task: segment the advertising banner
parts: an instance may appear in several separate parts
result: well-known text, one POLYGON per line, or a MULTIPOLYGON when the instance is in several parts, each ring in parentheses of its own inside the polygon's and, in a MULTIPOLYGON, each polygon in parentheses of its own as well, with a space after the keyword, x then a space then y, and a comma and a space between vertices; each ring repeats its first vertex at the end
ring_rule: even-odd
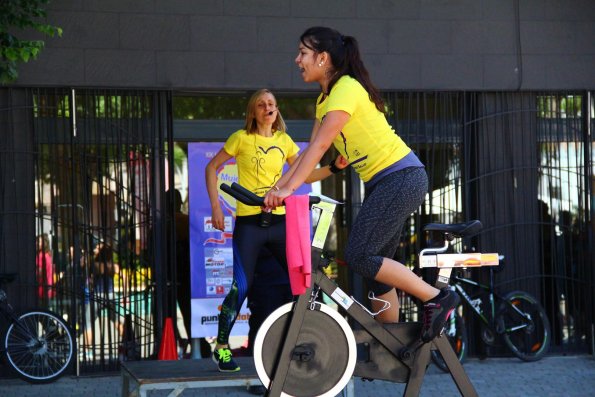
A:
MULTIPOLYGON (((216 336, 221 303, 231 288, 233 273, 233 257, 232 240, 235 217, 235 199, 219 190, 219 201, 224 212, 225 220, 224 231, 213 229, 211 222, 211 208, 205 181, 205 167, 223 146, 223 142, 188 143, 190 245, 191 275, 191 303, 192 323, 191 338, 216 336)), ((231 159, 218 170, 218 186, 222 183, 230 184, 237 181, 238 177, 235 159, 231 159)), ((248 335, 248 321, 250 314, 245 301, 231 332, 232 336, 248 335)), ((304 184, 295 194, 309 194, 310 185, 304 184)), ((306 143, 298 143, 301 148, 305 147, 306 143)))

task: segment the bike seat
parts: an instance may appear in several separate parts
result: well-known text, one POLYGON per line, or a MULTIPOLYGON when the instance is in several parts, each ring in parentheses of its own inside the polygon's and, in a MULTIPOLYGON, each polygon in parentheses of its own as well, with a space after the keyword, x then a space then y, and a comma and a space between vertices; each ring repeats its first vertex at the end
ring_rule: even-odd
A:
POLYGON ((435 223, 431 223, 424 226, 423 231, 433 231, 445 233, 453 236, 458 238, 463 237, 470 236, 478 233, 482 228, 482 223, 478 220, 473 220, 468 222, 462 223, 449 224, 435 223))
POLYGON ((2 284, 9 283, 15 280, 17 273, 0 273, 0 285, 2 284))

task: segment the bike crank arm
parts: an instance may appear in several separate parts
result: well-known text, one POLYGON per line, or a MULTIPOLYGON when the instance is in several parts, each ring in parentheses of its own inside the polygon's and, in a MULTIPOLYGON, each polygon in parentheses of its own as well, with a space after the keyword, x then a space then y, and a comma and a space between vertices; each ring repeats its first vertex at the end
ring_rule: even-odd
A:
POLYGON ((402 348, 399 352, 399 357, 403 363, 407 365, 408 367, 412 368, 414 359, 415 359, 416 353, 425 343, 421 339, 417 339, 416 341, 409 345, 402 348))

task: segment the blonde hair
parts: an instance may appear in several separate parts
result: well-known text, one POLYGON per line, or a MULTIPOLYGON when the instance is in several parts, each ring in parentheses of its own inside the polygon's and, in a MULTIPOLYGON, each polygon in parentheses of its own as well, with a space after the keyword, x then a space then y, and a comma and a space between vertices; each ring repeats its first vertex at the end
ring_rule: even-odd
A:
MULTIPOLYGON (((253 94, 249 100, 246 111, 245 129, 249 134, 257 132, 256 114, 256 110, 257 102, 262 95, 268 94, 272 95, 276 104, 276 99, 274 95, 270 90, 266 89, 260 89, 253 94)), ((282 116, 278 108, 277 109, 277 116, 275 120, 272 125, 273 132, 276 131, 281 131, 286 132, 287 128, 282 116)))

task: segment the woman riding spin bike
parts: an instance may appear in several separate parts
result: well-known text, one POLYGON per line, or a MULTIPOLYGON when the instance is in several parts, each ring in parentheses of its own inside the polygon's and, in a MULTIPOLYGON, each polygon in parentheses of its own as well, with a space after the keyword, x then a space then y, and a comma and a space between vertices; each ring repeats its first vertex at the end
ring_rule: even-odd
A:
MULTIPOLYGON (((303 80, 308 83, 318 83, 322 89, 316 103, 316 118, 308 147, 303 151, 287 172, 266 195, 264 202, 267 207, 276 208, 304 182, 332 143, 341 155, 328 168, 334 173, 350 164, 365 183, 365 199, 350 232, 345 257, 349 266, 368 280, 370 289, 378 299, 388 301, 393 309, 380 312, 376 318, 383 322, 398 322, 399 304, 395 287, 423 301, 423 325, 421 335, 422 341, 429 342, 440 333, 449 314, 458 305, 459 297, 448 289, 439 290, 424 281, 408 268, 393 259, 404 222, 423 202, 427 193, 428 181, 424 166, 388 123, 384 113, 384 105, 379 92, 373 84, 361 59, 356 39, 326 27, 311 27, 300 36, 299 52, 295 61, 301 71, 303 80)), ((372 300, 372 309, 378 311, 384 303, 372 300)))

